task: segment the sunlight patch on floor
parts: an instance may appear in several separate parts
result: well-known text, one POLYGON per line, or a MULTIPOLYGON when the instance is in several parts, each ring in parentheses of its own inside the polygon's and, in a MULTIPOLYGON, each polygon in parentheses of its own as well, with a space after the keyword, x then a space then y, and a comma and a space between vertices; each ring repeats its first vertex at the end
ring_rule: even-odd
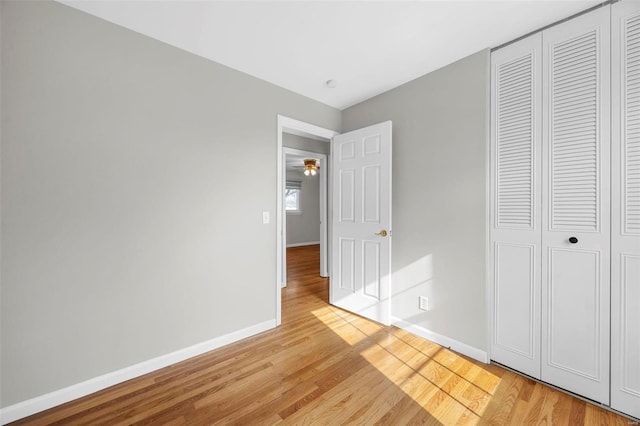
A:
MULTIPOLYGON (((487 374, 486 378, 488 382, 485 387, 495 390, 500 382, 499 378, 485 371, 477 365, 442 348, 433 357, 429 357, 415 348, 405 343, 406 350, 401 351, 405 356, 390 356, 386 348, 380 345, 374 345, 361 352, 362 356, 373 366, 437 420, 446 424, 454 419, 462 419, 474 423, 478 421, 490 402, 491 394, 473 383, 487 374), (440 363, 436 359, 446 357, 451 361, 451 368, 440 363)), ((395 352, 400 341, 393 342, 395 352)))
POLYGON ((347 343, 352 346, 369 337, 367 333, 361 329, 355 326, 349 321, 347 321, 344 317, 339 315, 335 308, 330 306, 326 306, 319 309, 313 310, 312 313, 316 318, 322 322, 331 330, 340 337, 347 343))
MULTIPOLYGON (((365 339, 374 336, 376 342, 360 352, 360 355, 389 380, 437 420, 446 424, 454 420, 463 423, 477 423, 488 406, 493 394, 500 384, 501 379, 487 371, 480 366, 453 352, 434 343, 414 336, 403 330, 395 328, 389 329, 368 320, 330 306, 326 306, 311 312, 345 342, 353 346, 365 339)), ((385 406, 390 403, 381 401, 385 406)))
POLYGON ((500 383, 501 379, 461 356, 432 342, 408 336, 407 332, 397 329, 378 345, 387 353, 387 357, 380 361, 370 356, 371 348, 361 353, 364 358, 384 375, 384 367, 394 358, 397 370, 406 367, 411 370, 403 380, 394 383, 430 414, 440 421, 451 421, 454 417, 464 421, 477 422, 489 404, 491 397, 500 383))

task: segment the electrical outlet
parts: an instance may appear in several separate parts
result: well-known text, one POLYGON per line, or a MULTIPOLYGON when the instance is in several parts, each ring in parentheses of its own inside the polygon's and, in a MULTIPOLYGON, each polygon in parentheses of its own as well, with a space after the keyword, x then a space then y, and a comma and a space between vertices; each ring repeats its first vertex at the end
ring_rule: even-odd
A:
POLYGON ((429 309, 428 304, 428 298, 424 296, 419 296, 419 303, 418 305, 420 310, 426 311, 429 309))

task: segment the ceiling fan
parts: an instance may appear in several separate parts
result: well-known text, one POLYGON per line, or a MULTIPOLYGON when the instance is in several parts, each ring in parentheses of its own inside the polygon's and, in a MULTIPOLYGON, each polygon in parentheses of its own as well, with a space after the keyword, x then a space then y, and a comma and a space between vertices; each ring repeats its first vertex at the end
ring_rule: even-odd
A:
POLYGON ((317 159, 304 159, 303 161, 304 165, 300 166, 292 166, 295 168, 303 168, 304 170, 304 174, 307 176, 315 176, 320 169, 320 167, 317 163, 317 159))

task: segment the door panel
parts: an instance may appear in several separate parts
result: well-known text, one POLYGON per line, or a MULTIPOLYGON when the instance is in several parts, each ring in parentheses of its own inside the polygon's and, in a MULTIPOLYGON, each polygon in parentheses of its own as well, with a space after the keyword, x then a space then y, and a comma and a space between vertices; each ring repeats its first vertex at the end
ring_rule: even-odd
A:
POLYGON ((544 90, 543 149, 543 219, 542 246, 546 254, 543 260, 542 315, 542 380, 606 404, 609 400, 610 247, 609 130, 609 8, 602 8, 543 31, 544 90))
POLYGON ((540 281, 541 259, 540 194, 541 98, 542 84, 541 61, 542 39, 540 33, 492 53, 491 140, 491 225, 490 278, 493 283, 491 301, 493 305, 491 323, 491 358, 496 361, 536 378, 540 378, 540 281))
POLYGON ((380 256, 380 243, 375 241, 369 241, 365 240, 362 242, 363 246, 363 265, 364 283, 363 294, 372 298, 379 300, 381 282, 380 281, 380 266, 381 261, 380 256))
POLYGON ((333 241, 338 250, 334 252, 334 268, 338 273, 332 275, 330 289, 330 303, 384 324, 390 324, 391 222, 391 121, 333 137, 333 151, 340 154, 334 157, 333 175, 338 187, 334 192, 333 241))
POLYGON ((346 170, 341 170, 339 180, 340 184, 339 193, 339 200, 338 207, 340 214, 339 218, 341 222, 355 222, 355 170, 351 169, 346 170))
POLYGON ((601 371, 599 358, 600 348, 604 343, 600 331, 601 315, 601 286, 599 270, 601 262, 599 251, 592 251, 569 249, 550 248, 548 260, 549 281, 548 286, 548 343, 548 364, 558 369, 599 381, 601 371), (578 299, 575 294, 581 294, 578 299))
MULTIPOLYGON (((534 294, 539 288, 535 282, 534 263, 536 247, 532 245, 507 243, 496 243, 494 247, 496 263, 495 291, 497 300, 495 313, 496 323, 494 333, 494 346, 503 350, 512 352, 529 360, 539 359, 539 346, 535 340, 537 327, 532 319, 536 317, 534 313, 534 301, 539 298, 534 294), (514 323, 513 319, 522 319, 514 323)), ((514 366, 510 362, 508 366, 514 366)))
POLYGON ((640 128, 640 32, 640 2, 620 2, 612 5, 612 34, 614 38, 612 57, 612 162, 612 206, 614 213, 612 217, 612 271, 611 305, 612 309, 611 370, 611 407, 640 418, 640 128))
POLYGON ((618 319, 620 327, 616 330, 619 334, 616 340, 619 357, 616 361, 618 365, 613 369, 620 373, 618 378, 619 389, 635 399, 635 404, 628 404, 623 410, 637 417, 640 413, 640 338, 640 255, 620 254, 620 291, 618 319))
POLYGON ((339 260, 337 264, 339 269, 339 281, 340 289, 353 293, 355 288, 355 272, 356 268, 355 253, 355 239, 340 238, 339 251, 339 260))
POLYGON ((364 195, 363 212, 363 222, 366 222, 378 224, 380 223, 380 198, 379 196, 381 191, 380 184, 380 166, 376 165, 371 166, 367 166, 362 169, 363 173, 363 191, 364 195))

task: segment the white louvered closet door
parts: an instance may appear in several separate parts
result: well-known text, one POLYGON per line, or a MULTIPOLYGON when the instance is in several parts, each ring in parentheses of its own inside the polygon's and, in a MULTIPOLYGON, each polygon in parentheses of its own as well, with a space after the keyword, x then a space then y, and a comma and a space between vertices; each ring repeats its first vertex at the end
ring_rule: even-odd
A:
POLYGON ((543 136, 542 249, 542 380, 605 404, 609 402, 610 260, 610 154, 610 96, 609 50, 610 44, 609 7, 604 7, 543 31, 543 112, 543 136))
POLYGON ((621 2, 612 5, 612 163, 612 246, 611 321, 611 407, 640 418, 640 2, 621 2))
POLYGON ((491 231, 491 280, 494 284, 491 297, 493 306, 491 356, 493 360, 516 369, 536 378, 540 378, 540 242, 541 238, 540 217, 540 161, 541 127, 540 113, 541 103, 541 34, 537 34, 492 53, 492 91, 491 202, 492 206, 491 231))

